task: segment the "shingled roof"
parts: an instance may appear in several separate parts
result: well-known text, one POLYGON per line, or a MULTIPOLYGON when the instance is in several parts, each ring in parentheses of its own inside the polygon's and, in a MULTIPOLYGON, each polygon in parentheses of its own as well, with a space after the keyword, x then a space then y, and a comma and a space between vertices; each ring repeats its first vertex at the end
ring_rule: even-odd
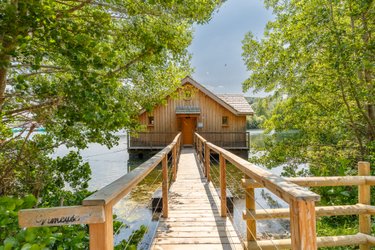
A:
POLYGON ((218 97, 229 105, 240 113, 243 114, 253 114, 254 112, 252 108, 242 94, 217 94, 218 97))
POLYGON ((250 105, 247 101, 242 94, 222 94, 218 95, 213 93, 197 82, 189 76, 186 76, 182 81, 182 85, 189 83, 191 84, 200 90, 208 96, 217 102, 225 108, 229 110, 236 115, 252 115, 255 113, 254 112, 250 105))

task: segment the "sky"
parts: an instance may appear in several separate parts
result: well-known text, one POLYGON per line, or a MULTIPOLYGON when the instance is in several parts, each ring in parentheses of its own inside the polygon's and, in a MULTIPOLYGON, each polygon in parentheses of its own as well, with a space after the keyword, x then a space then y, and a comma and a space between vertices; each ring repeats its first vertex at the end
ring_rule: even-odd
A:
MULTIPOLYGON (((262 0, 227 0, 213 16, 209 23, 195 26, 194 39, 188 50, 192 55, 192 59, 191 63, 194 70, 192 78, 215 93, 242 93, 242 82, 251 74, 247 71, 242 58, 242 42, 246 33, 251 32, 258 38, 262 38, 264 29, 267 22, 273 19, 272 11, 265 8, 262 0)), ((244 96, 264 96, 264 93, 254 93, 250 89, 244 96)))

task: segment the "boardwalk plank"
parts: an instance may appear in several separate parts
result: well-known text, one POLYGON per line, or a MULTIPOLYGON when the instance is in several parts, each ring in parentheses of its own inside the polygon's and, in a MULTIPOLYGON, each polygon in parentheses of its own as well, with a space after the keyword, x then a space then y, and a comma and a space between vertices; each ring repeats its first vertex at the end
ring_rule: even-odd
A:
POLYGON ((239 249, 243 249, 241 245, 239 244, 234 244, 236 245, 230 244, 184 244, 186 245, 178 244, 171 244, 167 245, 155 246, 154 250, 173 250, 177 249, 182 250, 226 250, 239 249))
POLYGON ((183 149, 181 153, 176 181, 171 186, 169 193, 169 218, 161 218, 157 230, 152 247, 152 249, 157 250, 191 249, 198 250, 220 250, 243 249, 241 242, 229 219, 220 217, 220 201, 217 192, 211 183, 207 183, 196 161, 193 149, 183 149))

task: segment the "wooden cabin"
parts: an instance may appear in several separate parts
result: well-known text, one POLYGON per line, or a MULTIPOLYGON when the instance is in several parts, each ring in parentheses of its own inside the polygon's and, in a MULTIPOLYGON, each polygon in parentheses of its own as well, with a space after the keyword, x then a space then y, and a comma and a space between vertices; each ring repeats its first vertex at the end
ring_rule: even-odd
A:
POLYGON ((185 147, 193 145, 193 136, 195 131, 211 142, 219 146, 234 152, 242 152, 242 155, 247 155, 249 142, 249 135, 246 131, 246 116, 254 114, 253 110, 242 94, 215 94, 210 91, 187 75, 182 81, 181 86, 171 95, 166 98, 166 104, 157 106, 150 112, 143 110, 139 115, 139 121, 144 126, 146 131, 133 136, 129 136, 128 143, 128 149, 129 153, 150 150, 157 150, 163 148, 171 142, 178 132, 182 131, 182 143, 185 147))

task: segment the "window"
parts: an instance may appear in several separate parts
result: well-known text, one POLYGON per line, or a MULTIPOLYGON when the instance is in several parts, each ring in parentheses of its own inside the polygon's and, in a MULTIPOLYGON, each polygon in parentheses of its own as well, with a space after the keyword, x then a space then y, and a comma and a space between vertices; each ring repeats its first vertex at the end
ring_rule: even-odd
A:
POLYGON ((222 126, 229 126, 228 117, 229 116, 222 116, 222 126))
POLYGON ((148 119, 148 125, 150 126, 154 126, 154 116, 149 116, 148 119))

